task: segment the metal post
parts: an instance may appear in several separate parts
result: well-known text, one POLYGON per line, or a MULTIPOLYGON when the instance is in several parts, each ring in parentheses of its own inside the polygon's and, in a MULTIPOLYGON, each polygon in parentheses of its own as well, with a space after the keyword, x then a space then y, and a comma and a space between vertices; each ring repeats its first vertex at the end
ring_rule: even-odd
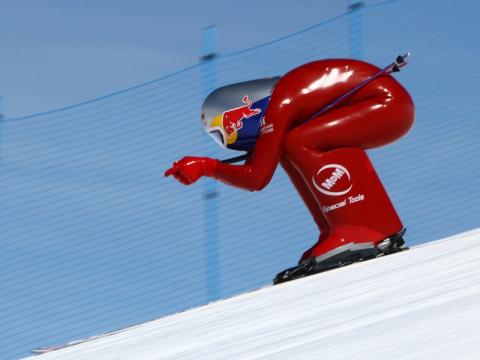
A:
MULTIPOLYGON (((4 101, 4 97, 1 97, 0 95, 0 141, 1 139, 1 134, 2 136, 1 129, 1 124, 3 123, 4 115, 4 107, 3 109, 4 101)), ((0 149, 1 147, 1 142, 0 144, 0 149)))
MULTIPOLYGON (((207 301, 209 302, 220 298, 219 249, 218 220, 218 196, 217 183, 211 179, 206 179, 204 189, 205 239, 205 257, 207 292, 207 301)), ((202 55, 200 59, 202 63, 203 93, 205 97, 216 88, 216 57, 217 41, 216 26, 210 26, 202 30, 202 55)), ((205 155, 209 156, 211 152, 212 143, 205 136, 205 155)))
POLYGON ((357 59, 364 59, 363 42, 363 12, 364 2, 356 0, 349 0, 350 4, 348 8, 349 38, 350 38, 350 57, 357 59))
MULTIPOLYGON (((4 99, 3 97, 0 97, 0 180, 1 178, 2 173, 1 169, 2 171, 3 149, 3 141, 4 121, 4 111, 3 107, 4 99)), ((3 185, 1 184, 0 184, 1 187, 3 185)))

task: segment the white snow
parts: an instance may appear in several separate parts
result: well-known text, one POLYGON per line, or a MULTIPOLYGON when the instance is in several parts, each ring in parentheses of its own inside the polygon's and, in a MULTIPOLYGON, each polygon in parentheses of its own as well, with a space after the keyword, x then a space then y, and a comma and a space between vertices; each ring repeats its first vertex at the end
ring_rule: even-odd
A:
POLYGON ((445 239, 418 246, 405 252, 353 265, 273 287, 268 287, 134 327, 107 337, 35 357, 36 360, 60 359, 82 360, 89 359, 115 360, 124 359, 146 360, 153 359, 250 359, 301 360, 362 359, 380 360, 421 359, 480 359, 480 228, 445 239))

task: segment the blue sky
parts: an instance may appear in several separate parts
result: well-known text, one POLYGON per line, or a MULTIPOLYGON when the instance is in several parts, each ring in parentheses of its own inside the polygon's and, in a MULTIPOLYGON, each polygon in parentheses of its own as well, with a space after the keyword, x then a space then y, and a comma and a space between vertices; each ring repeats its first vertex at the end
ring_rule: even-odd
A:
POLYGON ((9 117, 19 116, 72 104, 153 79, 182 67, 195 63, 198 59, 201 47, 201 29, 212 24, 218 25, 219 37, 219 51, 223 52, 255 45, 306 27, 344 12, 349 1, 326 1, 304 0, 296 2, 268 0, 249 4, 236 1, 207 0, 201 1, 162 1, 146 0, 132 1, 94 0, 72 1, 47 0, 43 1, 26 0, 22 1, 2 1, 0 12, 0 43, 2 55, 0 59, 0 96, 4 97, 4 112, 9 117))

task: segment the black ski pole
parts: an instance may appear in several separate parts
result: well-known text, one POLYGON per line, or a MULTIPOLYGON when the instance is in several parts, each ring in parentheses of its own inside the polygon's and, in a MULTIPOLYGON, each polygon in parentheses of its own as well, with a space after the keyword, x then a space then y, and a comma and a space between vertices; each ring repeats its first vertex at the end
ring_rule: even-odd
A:
MULTIPOLYGON (((407 64, 409 58, 411 53, 407 52, 406 54, 397 56, 395 60, 391 63, 371 76, 366 79, 338 98, 334 100, 319 111, 308 118, 305 122, 307 122, 318 116, 323 114, 331 109, 343 101, 370 82, 382 75, 400 71, 400 69, 407 64)), ((251 154, 247 153, 239 156, 223 160, 220 160, 224 163, 230 164, 242 161, 247 159, 251 154)))
POLYGON ((242 155, 231 158, 226 159, 222 160, 220 161, 224 163, 231 164, 236 163, 247 159, 250 154, 251 156, 251 153, 247 153, 247 154, 242 155))

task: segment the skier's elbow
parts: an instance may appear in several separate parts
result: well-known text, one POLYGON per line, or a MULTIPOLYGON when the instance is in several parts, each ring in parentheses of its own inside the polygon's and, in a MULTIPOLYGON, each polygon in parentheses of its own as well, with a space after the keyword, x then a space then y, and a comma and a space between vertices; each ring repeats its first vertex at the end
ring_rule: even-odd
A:
POLYGON ((265 185, 263 184, 256 184, 252 186, 249 189, 249 191, 253 192, 257 192, 263 190, 265 188, 266 184, 265 185))
POLYGON ((270 177, 265 177, 267 178, 261 177, 255 179, 251 182, 249 190, 253 192, 260 191, 264 189, 268 184, 270 180, 270 177))

